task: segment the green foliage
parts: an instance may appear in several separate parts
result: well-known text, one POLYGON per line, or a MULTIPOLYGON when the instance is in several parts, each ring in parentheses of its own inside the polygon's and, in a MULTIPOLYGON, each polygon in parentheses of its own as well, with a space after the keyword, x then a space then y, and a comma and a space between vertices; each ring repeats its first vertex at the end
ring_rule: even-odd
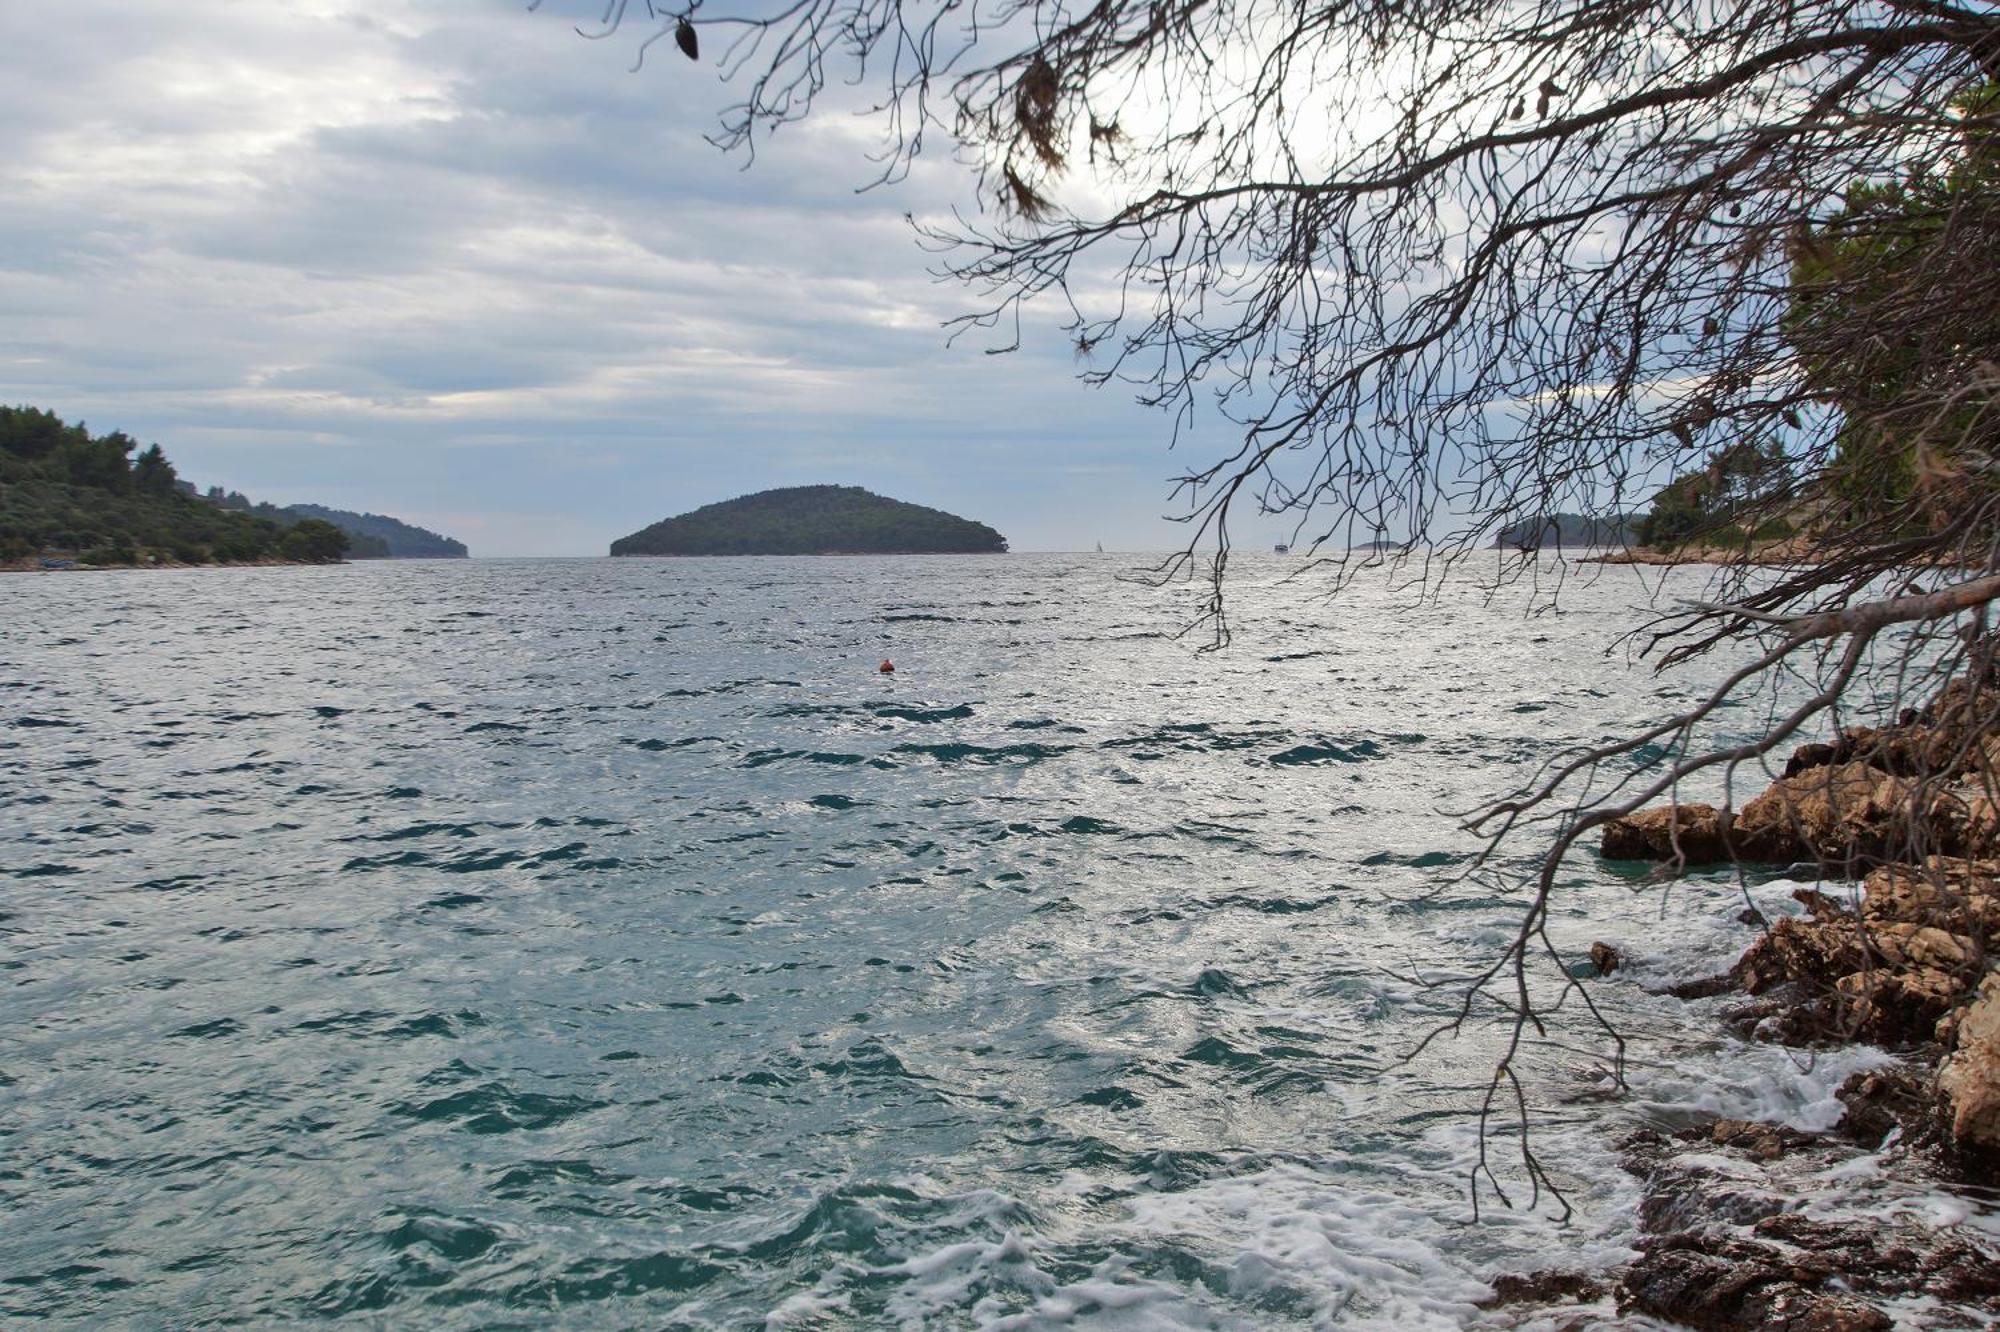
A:
POLYGON ((73 438, 88 439, 87 431, 82 425, 68 426, 54 413, 30 407, 0 407, 0 465, 10 458, 33 462, 45 459, 73 438))
POLYGON ((337 562, 348 548, 348 535, 337 527, 320 519, 307 519, 301 521, 284 533, 279 544, 279 551, 284 558, 304 562, 337 562))
POLYGON ((1007 541, 991 527, 940 511, 879 496, 858 487, 824 485, 775 489, 711 505, 659 522, 611 544, 611 555, 750 555, 947 553, 1005 553, 1007 541))
POLYGON ((50 412, 30 407, 0 407, 0 558, 16 560, 39 554, 75 554, 80 563, 101 567, 171 559, 185 563, 279 559, 333 560, 341 556, 326 528, 344 543, 345 535, 321 522, 303 538, 293 539, 292 526, 220 507, 195 497, 179 484, 172 464, 157 444, 132 457, 137 442, 121 431, 93 437, 83 424, 69 425, 50 412))
MULTIPOLYGON (((1975 426, 1974 408, 1939 409, 1973 364, 1991 358, 2000 343, 2000 308, 1952 297, 1976 289, 2000 261, 2000 147, 1988 132, 1966 132, 1960 155, 1943 171, 1917 170, 1901 180, 1856 183, 1838 212, 1819 227, 1801 231, 1793 247, 1793 299, 1785 330, 1800 354, 1809 388, 1843 415, 1829 486, 1844 520, 1855 524, 1897 515, 1906 525, 1922 523, 1912 504, 1927 474, 1961 473, 1957 459, 1975 426)), ((1989 83, 1957 104, 1970 123, 1989 124, 2000 99, 2000 84, 1989 83)))
POLYGON ((1780 444, 1750 439, 1712 453, 1704 470, 1679 478, 1662 489, 1637 530, 1640 543, 1667 550, 1692 544, 1739 545, 1780 524, 1788 536, 1792 526, 1781 518, 1760 522, 1754 531, 1745 530, 1745 522, 1790 484, 1790 463, 1780 444))
POLYGON ((152 496, 167 496, 175 493, 177 476, 174 467, 156 442, 137 456, 132 467, 133 487, 137 493, 152 496))
POLYGON ((279 506, 264 502, 254 502, 239 492, 211 486, 206 496, 211 503, 287 525, 309 518, 325 521, 345 531, 350 539, 349 558, 467 558, 468 552, 464 543, 384 515, 346 511, 309 503, 279 506))
POLYGON ((308 503, 288 505, 283 512, 296 518, 310 518, 324 520, 346 531, 350 538, 350 556, 356 558, 467 558, 468 551, 464 543, 429 530, 380 514, 335 509, 308 503))
POLYGON ((189 563, 400 557, 465 557, 464 544, 388 517, 300 504, 280 509, 213 486, 204 497, 183 480, 158 444, 133 454, 138 443, 121 431, 94 438, 83 424, 70 425, 52 412, 28 406, 0 407, 0 560, 16 561, 38 553, 89 553, 97 564, 127 563, 116 555, 122 550, 189 563), (345 545, 336 551, 328 527, 341 534, 345 545))
POLYGON ((1781 517, 1770 519, 1758 525, 1751 534, 1755 541, 1771 541, 1782 540, 1795 536, 1798 530, 1793 523, 1781 517))

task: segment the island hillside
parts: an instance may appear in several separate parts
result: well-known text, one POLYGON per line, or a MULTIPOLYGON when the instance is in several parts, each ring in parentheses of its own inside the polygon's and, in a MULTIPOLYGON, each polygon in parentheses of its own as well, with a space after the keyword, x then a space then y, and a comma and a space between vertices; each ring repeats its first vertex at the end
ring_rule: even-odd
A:
POLYGON ((1496 548, 1524 550, 1564 547, 1622 547, 1630 545, 1638 535, 1639 516, 1635 514, 1596 516, 1560 512, 1544 515, 1539 519, 1523 518, 1504 527, 1493 538, 1492 545, 1496 548))
POLYGON ((1005 553, 1008 542, 992 527, 935 509, 887 498, 853 486, 819 485, 768 490, 703 507, 659 522, 611 543, 611 556, 793 555, 870 554, 1005 553))
MULTIPOLYGON (((386 515, 343 510, 312 503, 281 505, 252 501, 240 493, 210 486, 204 497, 211 503, 288 525, 312 518, 332 524, 347 533, 350 539, 349 559, 468 558, 468 549, 463 542, 386 515)), ((193 487, 182 483, 187 493, 194 493, 193 487)))
POLYGON ((169 563, 268 562, 338 562, 349 548, 346 534, 331 524, 314 520, 284 524, 218 507, 183 493, 172 463, 157 444, 135 453, 137 441, 120 430, 94 437, 82 423, 71 425, 50 412, 30 407, 0 407, 0 563, 31 566, 37 560, 98 566, 169 563))
POLYGON ((204 496, 181 477, 157 443, 143 449, 123 430, 94 436, 82 422, 70 424, 52 412, 31 406, 0 406, 0 566, 328 562, 342 559, 465 555, 462 544, 393 519, 303 504, 280 509, 213 486, 204 496))

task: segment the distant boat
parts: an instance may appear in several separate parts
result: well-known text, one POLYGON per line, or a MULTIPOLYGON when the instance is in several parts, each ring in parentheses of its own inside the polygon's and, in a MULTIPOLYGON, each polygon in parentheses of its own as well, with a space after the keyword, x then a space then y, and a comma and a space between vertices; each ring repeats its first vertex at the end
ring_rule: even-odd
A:
POLYGON ((1288 554, 1290 550, 1289 544, 1284 543, 1276 543, 1273 548, 1275 554, 1288 554))
POLYGON ((1096 553, 1104 553, 1104 548, 1100 541, 1096 545, 1096 553))

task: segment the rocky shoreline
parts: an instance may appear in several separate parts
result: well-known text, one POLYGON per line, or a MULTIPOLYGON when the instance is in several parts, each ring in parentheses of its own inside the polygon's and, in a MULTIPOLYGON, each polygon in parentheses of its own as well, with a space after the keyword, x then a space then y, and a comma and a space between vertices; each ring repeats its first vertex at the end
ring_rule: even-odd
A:
POLYGON ((1793 537, 1748 545, 1685 546, 1668 549, 1640 546, 1629 546, 1583 557, 1580 562, 1614 565, 1672 566, 1698 564, 1715 566, 1745 565, 1793 566, 1818 562, 1819 555, 1813 543, 1804 538, 1793 537))
POLYGON ((1556 1270, 1496 1278, 1488 1307, 1498 1325, 1551 1327, 1575 1332, 1621 1318, 1644 1317, 1703 1330, 1786 1329, 1792 1332, 1884 1332, 1895 1327, 1988 1328, 2000 1321, 2000 1268, 1990 1247, 1948 1220, 1890 1207, 1872 1215, 1827 1215, 1817 1201, 1826 1179, 1875 1168, 1887 1144, 1870 1140, 1898 1118, 1883 1105, 1912 1097, 1914 1078, 1901 1072, 1857 1075, 1841 1090, 1849 1114, 1833 1133, 1809 1134, 1778 1126, 1729 1119, 1673 1133, 1641 1129, 1621 1143, 1621 1167, 1644 1181, 1636 1259, 1612 1274, 1556 1270))
MULTIPOLYGON (((1671 988, 1684 999, 1737 995, 1721 1019, 1737 1037, 1789 1047, 1806 1059, 1858 1041, 1888 1051, 1894 1061, 1849 1077, 1836 1094, 1844 1112, 1828 1133, 1726 1118, 1672 1132, 1642 1129, 1621 1144, 1622 1167, 1643 1182, 1637 1258, 1612 1275, 1551 1271, 1496 1279, 1493 1313, 1502 1324, 1581 1328, 1636 1314, 1697 1328, 1861 1332, 1898 1327, 2000 1327, 2000 1231, 1961 1224, 2000 1195, 2000 805, 2000 685, 1961 678, 1890 728, 1856 730, 1796 750, 1780 780, 1737 812, 1693 803, 1644 811, 1604 827, 1604 855, 1677 865, 1808 863, 1847 892, 1794 891, 1803 913, 1769 920, 1753 906, 1743 916, 1759 935, 1728 972, 1671 988), (1930 1218, 1892 1209, 1849 1216, 1814 1203, 1826 1180, 1888 1173, 1951 1202, 1930 1218)), ((1592 955, 1600 973, 1619 966, 1618 952, 1603 944, 1592 955)))

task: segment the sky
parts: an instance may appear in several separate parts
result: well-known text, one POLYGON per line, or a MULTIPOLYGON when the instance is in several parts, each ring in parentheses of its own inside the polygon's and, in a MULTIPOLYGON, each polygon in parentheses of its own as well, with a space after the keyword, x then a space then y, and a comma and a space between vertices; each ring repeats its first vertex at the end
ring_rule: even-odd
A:
MULTIPOLYGON (((1206 420, 1171 452, 1169 422, 1118 386, 1086 387, 1053 305, 1029 320, 1019 353, 992 356, 978 336, 950 346, 942 322, 975 306, 973 292, 937 279, 906 218, 977 206, 971 169, 934 151, 898 186, 868 191, 880 125, 836 110, 784 130, 747 165, 705 142, 730 88, 663 47, 633 74, 633 41, 585 42, 571 25, 599 6, 572 0, 376 0, 71 0, 0 8, 0 396, 162 445, 186 479, 279 503, 310 502, 390 514, 466 541, 477 556, 603 554, 610 541, 667 515, 774 485, 849 483, 993 524, 1020 550, 1163 550, 1187 531, 1165 520, 1173 475, 1233 443, 1225 422, 1206 420)), ((1244 545, 1285 534, 1238 526, 1244 545)))

